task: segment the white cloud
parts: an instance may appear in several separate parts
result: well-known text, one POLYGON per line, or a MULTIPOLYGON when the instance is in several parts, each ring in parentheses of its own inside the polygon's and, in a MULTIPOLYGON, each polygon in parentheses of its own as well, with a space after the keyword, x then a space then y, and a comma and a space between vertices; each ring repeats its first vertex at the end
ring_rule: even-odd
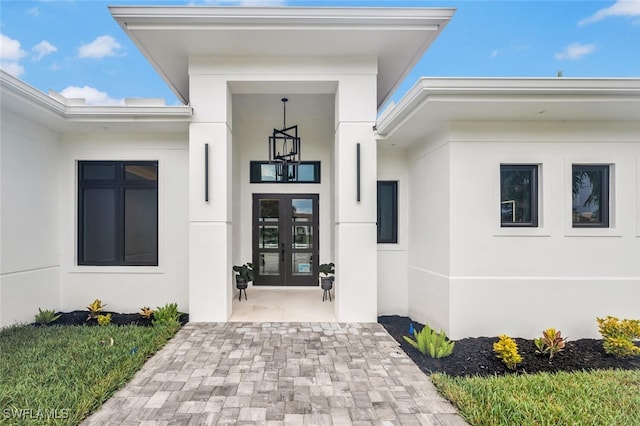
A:
POLYGON ((27 10, 27 14, 32 16, 35 17, 39 16, 39 8, 37 7, 33 7, 27 10))
POLYGON ((17 63, 18 62, 0 61, 0 69, 16 77, 21 77, 24 73, 24 67, 17 63))
POLYGON ((596 50, 596 44, 590 44, 572 43, 567 45, 563 51, 555 53, 555 58, 558 60, 576 60, 580 59, 585 56, 592 53, 596 50))
POLYGON ((20 77, 24 74, 25 70, 23 66, 19 64, 19 61, 28 54, 21 48, 20 42, 5 35, 0 33, 0 68, 6 72, 16 77, 20 77))
POLYGON ((640 0, 617 0, 612 6, 605 8, 599 10, 589 17, 584 19, 579 22, 579 25, 585 25, 597 22, 608 17, 640 17, 640 0))
POLYGON ((115 56, 118 54, 118 50, 122 47, 112 36, 106 35, 97 37, 92 43, 81 45, 79 49, 79 58, 101 58, 111 56, 115 56))
POLYGON ((22 50, 20 42, 2 34, 0 34, 0 60, 7 61, 18 61, 26 56, 26 52, 22 50))
POLYGON ((50 54, 57 51, 57 47, 45 40, 44 40, 31 48, 34 53, 34 57, 33 59, 37 61, 50 54))
POLYGON ((89 86, 79 87, 73 86, 69 86, 61 91, 61 95, 67 98, 82 98, 86 99, 86 105, 103 106, 124 105, 124 99, 118 99, 112 98, 105 92, 89 86))
POLYGON ((500 53, 500 49, 494 49, 491 53, 491 58, 493 58, 497 57, 500 53))

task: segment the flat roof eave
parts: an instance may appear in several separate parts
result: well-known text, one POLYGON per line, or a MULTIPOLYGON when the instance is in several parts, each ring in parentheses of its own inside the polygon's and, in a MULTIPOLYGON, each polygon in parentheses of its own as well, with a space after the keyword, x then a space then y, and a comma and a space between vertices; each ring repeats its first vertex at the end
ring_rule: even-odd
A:
POLYGON ((176 94, 185 104, 189 101, 188 57, 252 57, 305 56, 309 57, 344 56, 374 56, 378 58, 378 106, 382 106, 454 15, 455 8, 381 8, 279 7, 227 7, 111 6, 110 10, 114 18, 176 94))
POLYGON ((408 145, 441 126, 456 122, 595 122, 599 121, 640 122, 640 78, 455 78, 423 77, 408 91, 402 99, 382 112, 377 125, 378 138, 398 145, 408 145))

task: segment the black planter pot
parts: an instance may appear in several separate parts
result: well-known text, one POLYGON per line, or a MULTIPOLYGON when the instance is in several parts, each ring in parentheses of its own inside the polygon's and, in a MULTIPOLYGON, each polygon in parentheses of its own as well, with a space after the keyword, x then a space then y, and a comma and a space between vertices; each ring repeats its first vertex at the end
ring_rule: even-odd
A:
POLYGON ((331 302, 331 291, 333 287, 334 277, 332 276, 328 276, 326 277, 321 277, 321 288, 323 291, 323 303, 326 299, 328 297, 331 302))
POLYGON ((241 301, 242 292, 244 291, 245 299, 246 301, 247 299, 246 289, 248 286, 248 282, 243 278, 238 275, 236 275, 236 286, 239 291, 239 301, 241 301))

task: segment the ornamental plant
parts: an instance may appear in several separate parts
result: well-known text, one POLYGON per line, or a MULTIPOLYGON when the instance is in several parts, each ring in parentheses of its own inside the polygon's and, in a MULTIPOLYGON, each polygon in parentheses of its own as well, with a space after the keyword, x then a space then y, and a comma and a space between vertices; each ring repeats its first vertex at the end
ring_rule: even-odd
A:
POLYGON ((39 313, 34 315, 35 319, 35 322, 41 325, 47 325, 55 321, 60 318, 60 315, 56 315, 56 312, 53 310, 42 310, 38 307, 39 313))
POLYGON ((181 326, 179 321, 180 315, 177 303, 169 303, 162 307, 158 307, 153 314, 153 318, 152 323, 155 326, 160 325, 181 326))
POLYGON ((109 325, 111 322, 112 317, 111 313, 108 313, 104 315, 98 315, 97 318, 98 325, 103 326, 109 325))
POLYGON ((554 328, 550 328, 543 331, 542 337, 534 339, 534 343, 537 349, 536 352, 538 354, 548 354, 550 361, 556 353, 563 351, 566 345, 566 338, 561 337, 561 332, 558 330, 557 332, 554 328))
POLYGON ((89 311, 89 315, 87 319, 88 320, 97 318, 100 312, 104 311, 102 310, 108 305, 101 303, 103 302, 99 299, 95 299, 91 304, 86 307, 89 311))
POLYGON ((407 336, 403 336, 406 341, 412 346, 418 350, 424 355, 427 354, 433 358, 440 358, 448 356, 452 353, 455 345, 455 342, 449 340, 443 330, 438 333, 427 325, 418 333, 414 328, 413 333, 415 340, 407 336))
POLYGON ((154 310, 147 306, 141 308, 139 314, 142 318, 146 319, 150 319, 153 315, 154 314, 154 310))
POLYGON ((235 271, 237 276, 246 283, 253 281, 254 277, 254 273, 253 269, 254 265, 249 262, 242 265, 236 265, 232 267, 233 271, 235 271))
POLYGON ((502 359, 502 362, 510 369, 515 369, 518 363, 522 362, 522 358, 519 353, 517 343, 513 339, 506 335, 500 335, 498 341, 493 344, 493 350, 496 354, 496 358, 502 359))
POLYGON ((599 331, 603 338, 603 348, 605 353, 613 355, 618 358, 631 357, 640 355, 640 348, 634 344, 634 340, 640 339, 640 320, 623 319, 621 320, 616 317, 608 316, 605 318, 596 318, 599 327, 599 331))

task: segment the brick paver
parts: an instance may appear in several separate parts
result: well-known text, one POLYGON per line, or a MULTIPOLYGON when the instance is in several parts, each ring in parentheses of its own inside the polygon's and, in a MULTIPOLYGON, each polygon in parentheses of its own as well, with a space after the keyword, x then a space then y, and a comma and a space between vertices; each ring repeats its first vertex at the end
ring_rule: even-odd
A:
POLYGON ((466 425, 453 406, 440 396, 431 382, 406 355, 381 325, 373 323, 189 323, 183 327, 165 347, 150 359, 128 384, 104 404, 84 425, 116 424, 121 425, 202 425, 225 424, 286 425, 466 425))

